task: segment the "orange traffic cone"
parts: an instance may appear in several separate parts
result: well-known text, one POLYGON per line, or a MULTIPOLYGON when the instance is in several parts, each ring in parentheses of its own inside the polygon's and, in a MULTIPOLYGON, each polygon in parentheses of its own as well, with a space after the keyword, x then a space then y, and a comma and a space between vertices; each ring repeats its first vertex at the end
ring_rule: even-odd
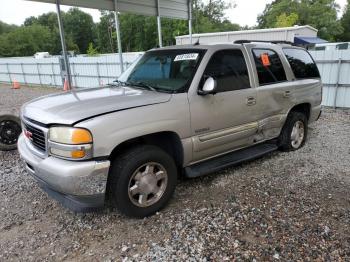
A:
POLYGON ((68 79, 65 79, 64 84, 64 89, 63 87, 64 91, 69 91, 70 89, 69 84, 67 80, 68 79))
POLYGON ((20 89, 20 85, 18 81, 14 80, 13 83, 12 89, 20 89))

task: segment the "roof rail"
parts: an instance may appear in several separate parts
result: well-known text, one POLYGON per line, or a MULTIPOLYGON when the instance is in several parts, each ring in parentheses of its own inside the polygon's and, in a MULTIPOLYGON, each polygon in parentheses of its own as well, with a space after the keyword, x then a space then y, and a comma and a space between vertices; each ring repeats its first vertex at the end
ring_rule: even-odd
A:
POLYGON ((267 40, 238 40, 234 41, 234 44, 241 44, 257 42, 260 43, 264 43, 281 44, 287 44, 292 45, 294 46, 295 44, 293 42, 281 40, 265 41, 267 40))

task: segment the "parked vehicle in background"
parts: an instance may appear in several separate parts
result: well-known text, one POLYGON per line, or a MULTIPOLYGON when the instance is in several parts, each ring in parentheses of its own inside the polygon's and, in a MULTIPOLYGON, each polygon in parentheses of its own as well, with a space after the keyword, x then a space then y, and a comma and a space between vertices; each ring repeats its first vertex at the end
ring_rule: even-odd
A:
POLYGON ((75 211, 91 211, 102 207, 107 203, 114 205, 124 214, 135 217, 152 215, 166 205, 173 193, 179 176, 198 177, 241 162, 253 159, 275 150, 294 151, 303 146, 307 136, 308 124, 317 120, 321 113, 322 85, 317 67, 308 52, 304 49, 285 44, 277 44, 244 41, 234 44, 176 46, 150 50, 124 72, 114 84, 107 87, 76 91, 37 99, 24 105, 21 114, 23 132, 18 143, 19 150, 28 170, 51 195, 75 211))
POLYGON ((50 52, 38 52, 34 54, 34 58, 36 59, 40 59, 52 57, 51 56, 49 53, 50 52))

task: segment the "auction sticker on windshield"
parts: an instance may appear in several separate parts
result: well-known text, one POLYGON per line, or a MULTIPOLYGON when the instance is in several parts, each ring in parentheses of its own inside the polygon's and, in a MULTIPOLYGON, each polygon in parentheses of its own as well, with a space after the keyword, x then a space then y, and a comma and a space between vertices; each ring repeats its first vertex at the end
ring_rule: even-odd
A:
POLYGON ((174 60, 175 62, 177 61, 192 60, 196 60, 199 54, 197 53, 189 53, 185 54, 177 55, 174 60))

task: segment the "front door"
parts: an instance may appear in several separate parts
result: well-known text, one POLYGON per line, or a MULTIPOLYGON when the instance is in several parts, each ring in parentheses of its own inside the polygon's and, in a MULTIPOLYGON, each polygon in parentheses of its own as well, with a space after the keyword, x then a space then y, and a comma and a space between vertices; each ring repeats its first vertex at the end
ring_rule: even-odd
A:
POLYGON ((258 128, 258 121, 256 109, 256 103, 257 95, 256 88, 251 88, 248 70, 242 50, 238 49, 228 49, 215 52, 210 59, 207 65, 204 73, 202 82, 198 88, 200 88, 207 77, 211 76, 217 81, 217 93, 214 95, 205 95, 205 96, 194 94, 189 97, 191 116, 192 139, 193 145, 193 160, 196 161, 211 157, 253 144, 258 128))

